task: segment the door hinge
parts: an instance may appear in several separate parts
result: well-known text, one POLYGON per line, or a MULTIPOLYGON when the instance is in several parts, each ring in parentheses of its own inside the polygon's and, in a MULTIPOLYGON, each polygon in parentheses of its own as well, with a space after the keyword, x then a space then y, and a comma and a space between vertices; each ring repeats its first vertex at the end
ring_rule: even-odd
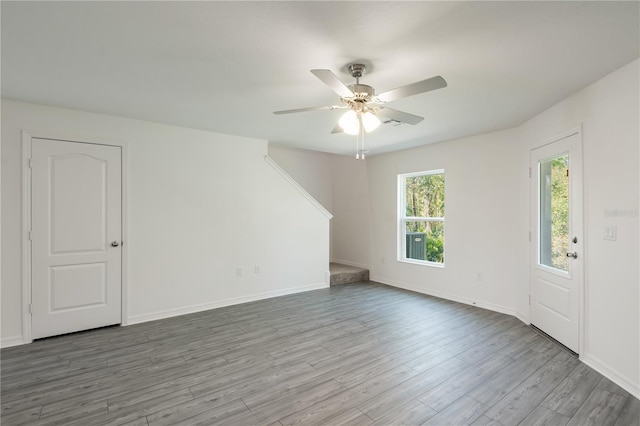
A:
POLYGON ((28 306, 28 310, 31 315, 33 312, 32 308, 32 304, 30 303, 28 306))
POLYGON ((27 239, 30 241, 32 241, 32 231, 27 231, 27 239))
POLYGON ((566 169, 566 176, 569 177, 569 169, 566 169))
POLYGON ((30 170, 32 167, 32 160, 33 159, 29 158, 27 160, 27 166, 30 170))
POLYGON ((529 231, 528 234, 528 239, 530 243, 531 241, 531 231, 529 231))
POLYGON ((530 307, 531 305, 531 295, 529 294, 528 299, 528 303, 530 307))
POLYGON ((529 178, 533 177, 532 176, 532 170, 530 166, 529 168, 529 178))

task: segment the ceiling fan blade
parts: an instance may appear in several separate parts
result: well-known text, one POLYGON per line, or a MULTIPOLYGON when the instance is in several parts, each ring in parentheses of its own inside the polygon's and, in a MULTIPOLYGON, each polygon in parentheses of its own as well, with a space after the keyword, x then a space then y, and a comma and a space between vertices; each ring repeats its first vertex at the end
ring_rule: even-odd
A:
POLYGON ((417 124, 425 118, 419 116, 413 115, 408 113, 393 109, 385 107, 380 107, 377 114, 387 118, 402 122, 413 125, 417 124))
POLYGON ((441 76, 437 76, 431 78, 384 92, 377 95, 377 98, 384 102, 388 102, 422 93, 446 87, 448 83, 441 76))
POLYGON ((296 109, 277 111, 273 112, 273 114, 279 115, 286 114, 303 112, 312 111, 323 111, 328 110, 326 111, 337 109, 341 109, 346 108, 346 104, 345 106, 330 106, 312 107, 296 109))
POLYGON ((354 96, 353 92, 335 75, 332 71, 324 69, 315 69, 310 71, 328 86, 335 92, 342 97, 350 97, 354 96))
POLYGON ((340 124, 337 124, 334 128, 331 133, 334 134, 342 133, 343 131, 342 126, 341 128, 340 124))

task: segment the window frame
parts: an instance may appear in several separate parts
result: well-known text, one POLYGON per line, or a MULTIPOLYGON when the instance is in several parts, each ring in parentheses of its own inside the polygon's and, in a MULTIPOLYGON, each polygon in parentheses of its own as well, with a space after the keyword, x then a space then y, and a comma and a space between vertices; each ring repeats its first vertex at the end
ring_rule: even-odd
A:
MULTIPOLYGON (((424 217, 406 216, 406 179, 419 176, 425 176, 442 174, 445 177, 445 169, 433 169, 433 170, 405 173, 397 175, 398 195, 397 203, 398 211, 398 223, 397 260, 400 262, 440 268, 444 268, 446 259, 446 245, 443 241, 443 262, 436 262, 425 260, 406 258, 406 222, 435 222, 442 223, 443 228, 445 228, 445 216, 441 217, 432 217, 426 216, 424 217)), ((445 198, 446 196, 446 176, 445 178, 445 198)))

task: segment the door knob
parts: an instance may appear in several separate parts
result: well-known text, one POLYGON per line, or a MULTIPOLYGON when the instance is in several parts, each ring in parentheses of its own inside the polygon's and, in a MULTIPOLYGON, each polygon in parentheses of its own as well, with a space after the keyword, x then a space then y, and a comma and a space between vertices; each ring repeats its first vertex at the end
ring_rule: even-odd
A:
POLYGON ((566 253, 566 256, 569 257, 576 259, 578 256, 577 252, 572 252, 574 253, 566 253))
POLYGON ((120 245, 118 241, 113 241, 111 244, 112 247, 118 247, 120 245))

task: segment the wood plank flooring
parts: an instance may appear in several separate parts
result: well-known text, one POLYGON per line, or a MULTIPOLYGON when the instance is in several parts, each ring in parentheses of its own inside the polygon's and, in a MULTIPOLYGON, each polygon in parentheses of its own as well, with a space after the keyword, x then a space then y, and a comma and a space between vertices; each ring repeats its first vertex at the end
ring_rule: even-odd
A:
POLYGON ((126 327, 113 327, 47 339, 1 351, 1 425, 260 425, 283 426, 303 424, 349 425, 592 425, 637 426, 640 422, 640 402, 563 349, 513 317, 374 283, 339 286, 126 327))

